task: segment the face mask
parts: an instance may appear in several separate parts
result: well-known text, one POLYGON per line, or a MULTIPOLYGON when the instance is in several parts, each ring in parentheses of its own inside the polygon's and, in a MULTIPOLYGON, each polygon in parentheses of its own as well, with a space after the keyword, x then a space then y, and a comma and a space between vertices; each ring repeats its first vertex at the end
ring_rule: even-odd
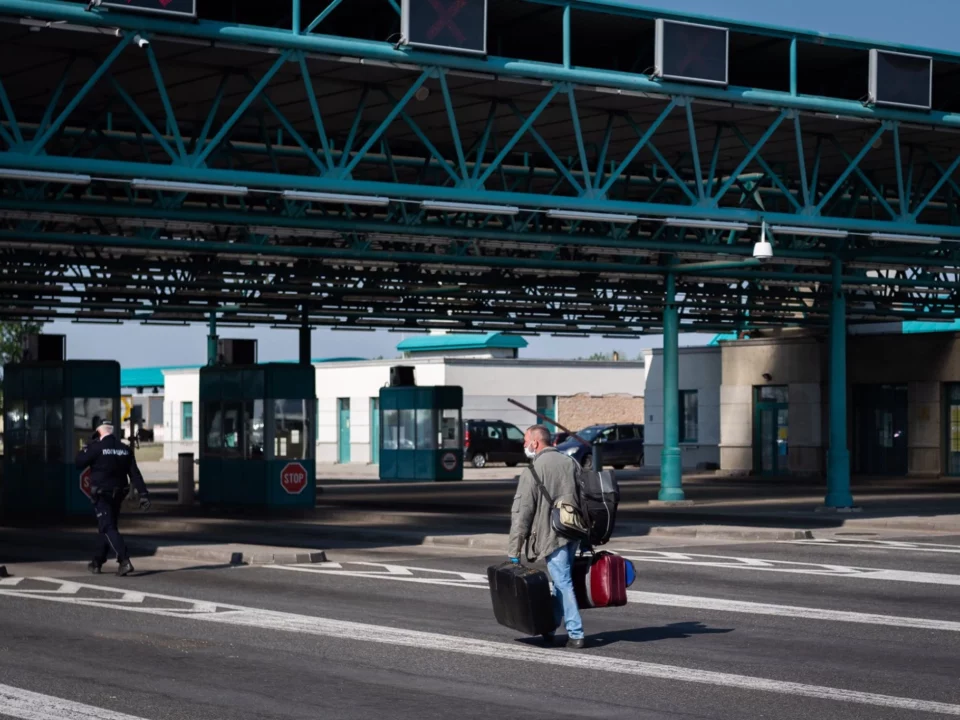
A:
POLYGON ((524 452, 527 458, 532 459, 536 457, 536 452, 531 448, 527 446, 524 446, 524 452))

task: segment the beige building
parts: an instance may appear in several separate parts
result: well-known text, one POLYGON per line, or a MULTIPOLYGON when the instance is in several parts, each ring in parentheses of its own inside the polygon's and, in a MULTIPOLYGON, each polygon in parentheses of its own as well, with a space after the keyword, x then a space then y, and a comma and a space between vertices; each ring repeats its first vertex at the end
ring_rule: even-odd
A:
MULTIPOLYGON (((681 423, 688 427, 693 416, 700 429, 695 445, 681 441, 684 468, 691 468, 715 449, 722 475, 824 475, 829 447, 828 364, 829 345, 825 336, 784 333, 773 336, 721 341, 713 349, 680 349, 681 423), (693 392, 700 396, 695 417, 684 411, 683 398, 693 392), (707 378, 718 378, 718 405, 703 401, 709 394, 707 378), (715 446, 708 430, 715 421, 719 431, 715 446)), ((930 477, 960 476, 960 332, 911 332, 906 324, 894 333, 870 334, 870 328, 850 328, 847 357, 847 441, 853 475, 930 477)), ((646 365, 647 464, 656 464, 662 444, 662 384, 656 353, 646 365)))

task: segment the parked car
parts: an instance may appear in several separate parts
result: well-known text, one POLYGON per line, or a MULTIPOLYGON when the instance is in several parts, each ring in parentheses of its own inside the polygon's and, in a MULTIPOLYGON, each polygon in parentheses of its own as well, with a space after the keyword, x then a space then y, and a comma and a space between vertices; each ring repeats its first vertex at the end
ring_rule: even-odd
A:
POLYGON ((481 468, 492 462, 503 462, 508 466, 512 467, 526 461, 523 446, 524 433, 514 425, 498 420, 480 420, 472 419, 464 421, 464 462, 470 462, 475 468, 481 468))
POLYGON ((571 433, 564 431, 558 431, 553 435, 552 444, 555 448, 564 442, 570 437, 571 433))
POLYGON ((566 441, 556 446, 558 450, 574 458, 585 468, 593 468, 593 445, 602 444, 602 465, 620 469, 628 465, 642 466, 644 458, 644 426, 640 424, 612 424, 610 425, 594 425, 577 432, 577 435, 591 444, 586 446, 574 437, 569 437, 566 441))

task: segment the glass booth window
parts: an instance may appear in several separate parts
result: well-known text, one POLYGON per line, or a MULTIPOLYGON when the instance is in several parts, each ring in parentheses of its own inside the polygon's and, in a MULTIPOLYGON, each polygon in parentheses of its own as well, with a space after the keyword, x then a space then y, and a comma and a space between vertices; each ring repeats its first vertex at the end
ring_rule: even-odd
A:
POLYGON ((4 432, 4 452, 10 456, 16 462, 21 462, 24 458, 26 439, 26 413, 24 404, 22 400, 12 400, 7 402, 6 406, 4 432))
POLYGON ((112 420, 114 413, 114 404, 112 398, 74 398, 73 436, 73 453, 77 452, 88 443, 95 428, 104 420, 112 420))
POLYGON ((416 410, 416 448, 422 450, 432 450, 437 448, 438 441, 434 409, 425 409, 421 408, 416 410))
POLYGON ((456 409, 445 409, 441 411, 440 426, 440 431, 441 445, 443 449, 456 449, 460 447, 460 437, 461 411, 456 409))
POLYGON ((46 419, 45 404, 44 400, 29 400, 27 420, 27 433, 26 458, 27 462, 41 463, 45 461, 45 425, 46 419))
POLYGON ((220 457, 258 459, 263 457, 264 447, 264 409, 262 400, 244 402, 210 402, 204 404, 203 423, 203 440, 206 453, 220 457))
POLYGON ((298 400, 286 399, 274 401, 274 456, 278 459, 305 459, 307 455, 306 428, 307 404, 306 400, 298 400))
POLYGON ((246 459, 263 459, 265 451, 265 414, 264 401, 259 399, 245 402, 246 443, 245 454, 246 459))
POLYGON ((399 419, 397 410, 387 409, 383 411, 382 420, 382 450, 398 450, 398 427, 399 419))
POLYGON ((203 416, 203 437, 206 451, 207 450, 218 454, 223 444, 223 409, 221 403, 217 402, 210 402, 205 404, 203 416))
POLYGON ((399 450, 412 450, 416 448, 416 411, 411 409, 399 410, 399 450))

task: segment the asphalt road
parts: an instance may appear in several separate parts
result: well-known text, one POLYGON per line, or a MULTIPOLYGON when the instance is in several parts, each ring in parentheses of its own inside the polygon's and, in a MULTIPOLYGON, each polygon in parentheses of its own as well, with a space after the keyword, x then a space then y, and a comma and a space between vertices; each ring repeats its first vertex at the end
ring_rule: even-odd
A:
POLYGON ((960 716, 960 537, 834 536, 837 542, 715 543, 650 538, 613 548, 634 559, 638 574, 626 608, 584 611, 588 649, 548 649, 494 623, 484 576, 487 566, 502 559, 454 549, 394 548, 331 551, 328 565, 194 568, 155 559, 140 560, 135 577, 87 576, 76 561, 11 566, 14 577, 0 581, 0 718, 129 720, 296 718, 631 718, 819 718, 903 719, 960 716))

